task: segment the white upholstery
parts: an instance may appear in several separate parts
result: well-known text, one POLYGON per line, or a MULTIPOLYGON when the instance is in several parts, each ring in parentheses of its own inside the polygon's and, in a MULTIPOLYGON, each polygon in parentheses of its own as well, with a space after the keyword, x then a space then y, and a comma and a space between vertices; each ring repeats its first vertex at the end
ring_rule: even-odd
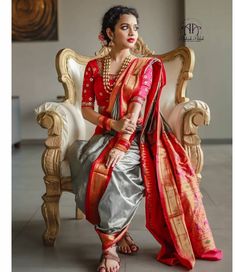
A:
MULTIPOLYGON (((82 93, 82 88, 84 76, 84 73, 86 65, 77 63, 74 59, 70 58, 67 63, 68 67, 68 71, 71 78, 72 78, 75 85, 76 91, 76 102, 75 106, 79 112, 81 112, 80 105, 81 107, 82 93)), ((81 116, 82 119, 85 124, 86 134, 86 139, 88 140, 92 135, 94 131, 95 127, 94 125, 90 123, 81 116)))
POLYGON ((76 107, 68 102, 59 103, 53 102, 46 102, 35 109, 35 113, 38 115, 40 113, 48 111, 52 111, 57 113, 61 118, 63 123, 62 132, 61 156, 61 160, 63 160, 65 156, 66 151, 69 145, 70 145, 77 139, 82 139, 80 140, 86 139, 86 133, 84 121, 80 111, 78 111, 76 107))
POLYGON ((177 138, 180 142, 182 141, 183 123, 183 118, 186 112, 187 112, 193 109, 203 109, 208 112, 208 116, 210 116, 210 110, 208 106, 205 102, 198 100, 190 100, 190 101, 183 103, 181 103, 175 106, 168 117, 167 121, 173 131, 173 132, 177 138))
POLYGON ((60 170, 62 178, 63 177, 70 177, 71 175, 70 169, 69 165, 68 160, 63 160, 61 163, 60 170))
POLYGON ((167 122, 170 115, 176 104, 175 102, 176 90, 177 81, 181 71, 183 63, 182 64, 182 59, 179 57, 177 57, 172 60, 164 63, 164 65, 166 72, 166 85, 164 86, 160 100, 160 109, 162 113, 166 120, 167 122))
POLYGON ((71 78, 72 78, 76 88, 76 106, 81 105, 82 92, 82 88, 84 76, 85 66, 87 65, 81 64, 80 64, 73 59, 71 58, 69 58, 67 62, 68 71, 71 78))

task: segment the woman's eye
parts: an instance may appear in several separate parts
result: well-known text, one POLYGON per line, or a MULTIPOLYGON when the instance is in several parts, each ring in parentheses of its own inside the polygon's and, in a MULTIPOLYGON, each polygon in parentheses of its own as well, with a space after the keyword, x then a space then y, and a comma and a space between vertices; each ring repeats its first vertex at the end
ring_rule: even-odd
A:
MULTIPOLYGON (((128 28, 128 26, 122 26, 121 29, 123 30, 127 30, 128 28)), ((134 31, 137 31, 139 28, 139 26, 135 26, 137 27, 134 27, 134 31)))

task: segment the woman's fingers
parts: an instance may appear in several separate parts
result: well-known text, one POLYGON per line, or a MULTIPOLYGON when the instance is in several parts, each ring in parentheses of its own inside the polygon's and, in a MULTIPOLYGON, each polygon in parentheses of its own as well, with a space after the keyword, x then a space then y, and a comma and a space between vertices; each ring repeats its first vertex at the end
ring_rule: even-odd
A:
POLYGON ((136 125, 132 123, 128 123, 128 125, 127 123, 123 129, 123 132, 129 133, 133 133, 135 131, 136 127, 136 125))
POLYGON ((118 156, 115 158, 114 159, 111 165, 113 168, 115 166, 119 159, 119 156, 118 156))
POLYGON ((106 163, 106 167, 109 168, 110 166, 114 167, 119 160, 123 157, 125 153, 123 151, 112 149, 109 153, 106 163))
POLYGON ((106 167, 108 168, 110 164, 111 157, 109 155, 106 162, 106 167))
POLYGON ((109 156, 108 160, 106 164, 107 169, 108 168, 112 165, 114 158, 114 157, 109 156))

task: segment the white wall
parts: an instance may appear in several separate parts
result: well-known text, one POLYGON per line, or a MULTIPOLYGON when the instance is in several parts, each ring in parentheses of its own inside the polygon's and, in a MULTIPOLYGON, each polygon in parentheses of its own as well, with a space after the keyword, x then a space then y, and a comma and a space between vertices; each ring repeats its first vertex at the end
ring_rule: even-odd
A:
POLYGON ((112 6, 118 4, 122 4, 135 7, 138 11, 140 16, 140 34, 151 49, 160 54, 173 49, 180 45, 179 36, 179 27, 183 18, 183 1, 179 0, 131 0, 127 1, 93 0, 58 0, 58 9, 59 41, 47 42, 13 42, 12 56, 13 60, 12 66, 13 72, 13 95, 19 95, 21 104, 22 136, 23 139, 38 139, 45 138, 46 134, 46 130, 42 129, 36 122, 33 111, 36 106, 46 101, 55 101, 57 95, 63 95, 63 90, 62 86, 57 80, 57 75, 54 63, 56 53, 62 48, 68 47, 73 49, 83 55, 88 55, 92 56, 94 52, 100 49, 100 45, 97 37, 100 30, 101 23, 101 19, 106 10, 112 6))
POLYGON ((204 138, 232 139, 232 63, 232 46, 231 35, 232 27, 231 23, 232 17, 232 5, 231 0, 185 0, 185 12, 186 18, 196 18, 201 24, 204 36, 204 40, 200 42, 187 42, 186 45, 194 49, 196 58, 196 63, 194 71, 194 77, 188 86, 188 96, 205 101, 209 105, 211 112, 211 121, 210 126, 200 130, 200 135, 204 138))

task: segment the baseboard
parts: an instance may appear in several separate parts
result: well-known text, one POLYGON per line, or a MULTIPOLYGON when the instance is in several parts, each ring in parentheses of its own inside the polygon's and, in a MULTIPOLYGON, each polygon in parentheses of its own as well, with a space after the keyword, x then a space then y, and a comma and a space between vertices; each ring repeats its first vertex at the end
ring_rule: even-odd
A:
POLYGON ((212 144, 213 145, 228 144, 232 144, 232 139, 226 138, 222 139, 201 139, 201 144, 203 145, 207 145, 208 143, 208 145, 212 144))

